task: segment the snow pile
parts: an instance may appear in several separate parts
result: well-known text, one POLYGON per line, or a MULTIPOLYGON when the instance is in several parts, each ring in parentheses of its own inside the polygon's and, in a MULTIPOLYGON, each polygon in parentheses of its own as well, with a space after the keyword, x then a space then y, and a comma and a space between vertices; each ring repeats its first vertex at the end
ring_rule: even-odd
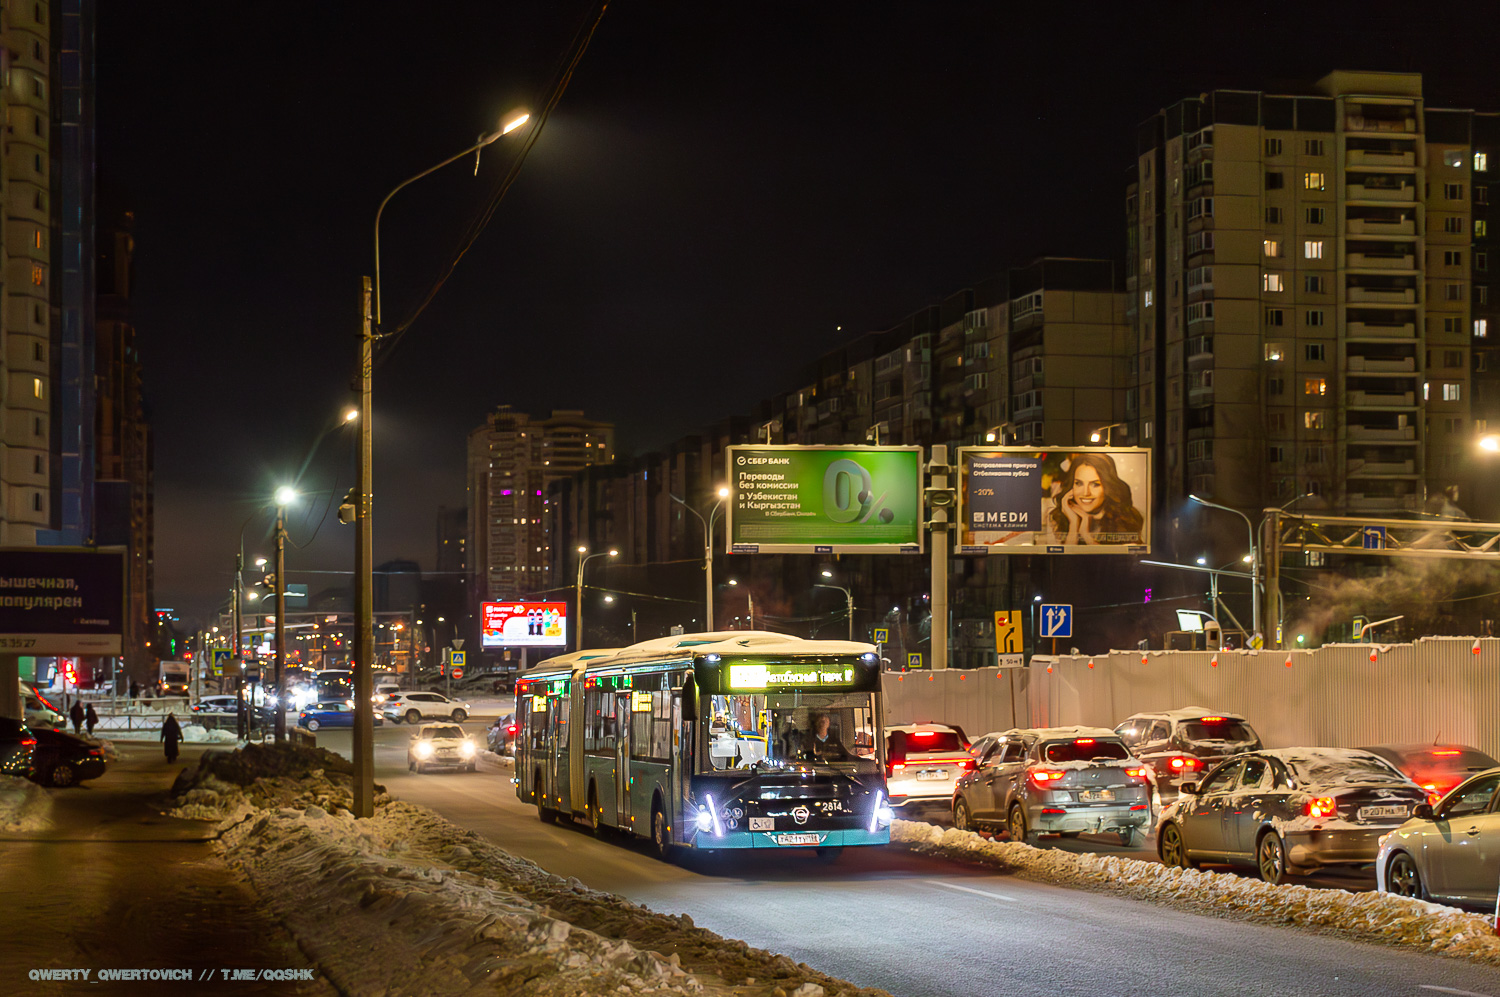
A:
POLYGON ((897 820, 891 826, 892 845, 910 850, 1003 869, 1046 882, 1106 890, 1130 897, 1187 908, 1216 916, 1279 924, 1298 925, 1341 933, 1362 940, 1407 945, 1500 966, 1500 944, 1487 917, 1431 903, 1374 892, 1354 893, 1295 885, 1274 885, 1231 873, 1183 869, 1125 857, 1043 849, 925 823, 897 820))
POLYGON ((239 867, 322 972, 343 993, 437 993, 478 991, 563 997, 603 994, 740 994, 749 997, 877 997, 882 991, 862 990, 789 960, 694 927, 689 918, 668 916, 557 877, 457 827, 429 810, 379 795, 374 818, 356 821, 348 811, 348 763, 320 749, 287 746, 207 753, 199 768, 178 780, 179 816, 223 817, 220 846, 228 860, 239 867))
POLYGON ((50 805, 49 796, 42 787, 24 778, 0 776, 0 831, 11 832, 28 832, 48 829, 52 823, 44 816, 50 805))
POLYGON ((235 744, 239 742, 236 731, 232 729, 222 729, 210 730, 200 725, 192 724, 186 724, 181 727, 184 742, 199 743, 235 744))

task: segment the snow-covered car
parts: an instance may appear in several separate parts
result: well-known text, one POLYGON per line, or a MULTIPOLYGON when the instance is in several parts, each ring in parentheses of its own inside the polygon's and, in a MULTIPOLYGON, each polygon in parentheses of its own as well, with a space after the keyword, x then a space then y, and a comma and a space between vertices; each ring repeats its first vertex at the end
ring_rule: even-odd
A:
POLYGON ((496 754, 502 754, 513 753, 518 726, 512 713, 497 718, 486 730, 486 741, 488 750, 496 754))
POLYGON ((1164 810, 1158 826, 1158 852, 1163 864, 1190 868, 1206 862, 1253 866, 1264 880, 1272 884, 1331 865, 1369 865, 1376 860, 1381 836, 1403 824, 1425 800, 1425 792, 1382 758, 1360 749, 1297 747, 1240 754, 1221 763, 1199 784, 1185 783, 1179 798, 1164 810))
POLYGON ((193 713, 216 714, 233 714, 237 713, 239 699, 232 695, 211 695, 202 697, 190 707, 193 713))
POLYGON ((424 725, 411 735, 408 747, 408 771, 424 772, 433 767, 444 767, 464 769, 470 772, 476 771, 477 748, 459 725, 451 723, 433 723, 424 725))
POLYGON ((1382 838, 1376 865, 1378 890, 1398 895, 1490 909, 1495 905, 1496 882, 1500 879, 1500 817, 1496 797, 1500 784, 1500 768, 1492 768, 1461 783, 1434 805, 1416 806, 1411 819, 1382 838))
POLYGON ((1363 749, 1382 757, 1428 792, 1428 801, 1434 805, 1458 785, 1477 773, 1500 767, 1500 762, 1478 749, 1458 744, 1424 744, 1409 745, 1383 745, 1367 747, 1363 749))
POLYGON ((969 742, 960 727, 929 722, 888 727, 886 731, 887 800, 892 808, 909 812, 928 807, 946 809, 950 803, 954 786, 961 775, 974 767, 974 759, 968 752, 969 742))
POLYGON ((1200 707, 1188 707, 1176 710, 1136 713, 1113 729, 1133 754, 1152 768, 1157 791, 1164 803, 1177 797, 1182 783, 1200 781, 1206 772, 1229 756, 1263 748, 1261 740, 1242 715, 1200 707))
POLYGON ((1005 828, 1013 841, 1033 843, 1041 832, 1073 837, 1081 833, 1115 832, 1124 846, 1133 843, 1151 819, 1151 790, 1146 765, 1132 756, 1123 741, 1108 729, 1081 727, 1008 730, 992 744, 973 771, 959 780, 952 801, 954 825, 961 829, 1005 828))
POLYGON ((467 702, 452 700, 441 694, 433 692, 409 692, 396 694, 379 706, 380 711, 393 722, 405 721, 412 724, 420 723, 424 719, 444 718, 459 723, 465 721, 472 710, 467 702))

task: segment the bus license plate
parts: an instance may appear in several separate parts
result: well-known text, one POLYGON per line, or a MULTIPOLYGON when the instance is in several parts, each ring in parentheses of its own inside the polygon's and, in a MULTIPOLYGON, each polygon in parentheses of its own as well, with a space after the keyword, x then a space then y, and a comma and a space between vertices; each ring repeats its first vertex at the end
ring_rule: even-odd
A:
POLYGON ((778 845, 820 845, 821 838, 817 833, 783 833, 775 836, 778 845))
POLYGON ((1085 790, 1080 793, 1080 799, 1084 801, 1112 801, 1114 798, 1114 791, 1109 789, 1102 789, 1100 790, 1085 790))
POLYGON ((1365 820, 1377 818, 1404 818, 1408 816, 1410 810, 1405 806, 1367 806, 1359 809, 1357 816, 1361 820, 1365 820))
POLYGON ((946 781, 951 777, 947 769, 925 769, 917 771, 917 779, 920 781, 946 781))

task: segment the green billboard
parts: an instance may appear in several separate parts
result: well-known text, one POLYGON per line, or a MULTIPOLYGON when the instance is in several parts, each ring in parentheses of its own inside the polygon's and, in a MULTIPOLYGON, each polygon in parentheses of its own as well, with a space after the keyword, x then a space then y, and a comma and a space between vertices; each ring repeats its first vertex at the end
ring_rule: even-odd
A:
POLYGON ((919 447, 838 447, 760 445, 727 447, 727 478, 731 492, 728 517, 728 550, 733 553, 799 553, 920 552, 922 548, 922 461, 919 447))

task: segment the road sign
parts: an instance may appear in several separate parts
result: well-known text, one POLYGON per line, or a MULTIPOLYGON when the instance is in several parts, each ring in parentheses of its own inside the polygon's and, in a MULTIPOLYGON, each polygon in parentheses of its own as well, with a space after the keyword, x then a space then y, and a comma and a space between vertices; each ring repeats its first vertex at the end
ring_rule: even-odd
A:
POLYGON ((877 644, 884 644, 889 642, 889 628, 875 628, 873 634, 873 642, 877 644))
POLYGON ((919 652, 910 652, 907 656, 907 665, 908 669, 919 669, 923 668, 923 655, 919 652))
POLYGON ((1364 637, 1363 629, 1369 622, 1368 617, 1363 615, 1355 615, 1352 620, 1352 638, 1353 642, 1361 642, 1364 637))
POLYGON ((452 648, 456 651, 461 651, 465 642, 463 638, 453 638, 451 641, 452 648))
POLYGON ((450 664, 454 672, 454 678, 461 677, 461 670, 466 664, 466 652, 459 650, 452 650, 450 657, 450 664))
POLYGON ((222 675, 225 668, 230 662, 231 651, 227 648, 217 649, 210 649, 211 659, 211 666, 213 674, 218 675, 222 675))
POLYGON ((1365 526, 1362 530, 1362 548, 1369 550, 1384 550, 1386 546, 1386 528, 1382 526, 1365 526))
POLYGON ((1039 635, 1044 638, 1072 638, 1072 614, 1073 608, 1071 604, 1044 604, 1040 606, 1041 619, 1039 635))
POLYGON ((464 668, 460 666, 453 666, 451 669, 451 677, 456 680, 463 679, 464 668))
POLYGON ((994 618, 996 651, 1000 656, 1021 654, 1022 650, 1022 638, 1020 620, 1020 614, 1010 611, 995 611, 994 618))

